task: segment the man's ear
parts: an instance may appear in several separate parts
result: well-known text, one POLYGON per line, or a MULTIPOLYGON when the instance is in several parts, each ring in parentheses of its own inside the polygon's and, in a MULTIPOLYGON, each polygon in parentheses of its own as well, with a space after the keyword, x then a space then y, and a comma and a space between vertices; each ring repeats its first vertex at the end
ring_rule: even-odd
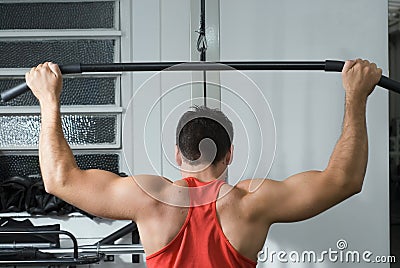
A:
POLYGON ((231 145, 230 150, 227 152, 225 160, 228 166, 229 165, 231 164, 233 160, 233 155, 234 147, 235 146, 231 145))
POLYGON ((179 149, 177 145, 175 145, 175 160, 178 166, 181 166, 182 164, 182 157, 179 149))

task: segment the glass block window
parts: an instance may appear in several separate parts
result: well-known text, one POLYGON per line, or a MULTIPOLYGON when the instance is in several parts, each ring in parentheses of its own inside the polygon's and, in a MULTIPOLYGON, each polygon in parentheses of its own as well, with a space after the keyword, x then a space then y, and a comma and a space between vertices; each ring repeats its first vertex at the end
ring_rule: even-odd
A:
MULTIPOLYGON (((78 115, 62 115, 62 124, 65 138, 71 146, 88 145, 111 145, 116 144, 117 132, 117 115, 78 115)), ((0 138, 0 147, 35 147, 38 145, 38 141, 40 129, 40 115, 23 115, 21 116, 0 116, 0 138)))
MULTIPOLYGON (((63 89, 61 99, 61 105, 111 105, 116 104, 116 94, 117 78, 111 77, 79 77, 75 78, 63 78, 63 89)), ((38 102, 32 93, 28 92, 8 102, 0 102, 0 106, 37 106, 38 102)), ((24 82, 24 79, 0 79, 0 92, 16 86, 24 82)))
MULTIPOLYGON (((40 174, 39 159, 37 155, 0 155, 0 182, 5 179, 10 177, 17 176, 23 176, 36 175, 40 174)), ((118 173, 119 171, 119 162, 120 158, 119 154, 109 153, 111 154, 76 154, 75 157, 78 166, 82 169, 99 169, 106 170, 111 172, 118 173)))
POLYGON ((101 40, 82 39, 78 40, 59 40, 27 41, 0 41, 0 68, 30 68, 46 61, 51 61, 63 65, 81 63, 87 64, 94 63, 110 63, 114 62, 115 44, 115 40, 101 40))
MULTIPOLYGON (((0 93, 24 82, 23 74, 31 68, 46 61, 51 61, 61 65, 109 63, 121 62, 121 45, 129 47, 129 37, 122 41, 121 22, 130 23, 130 18, 120 18, 121 5, 131 5, 125 1, 115 0, 20 0, 16 1, 9 0, 0 2, 0 93)), ((67 75, 63 77, 63 89, 60 102, 62 106, 62 126, 65 138, 73 150, 79 166, 84 169, 97 168, 111 171, 116 173, 120 171, 121 131, 123 108, 121 104, 121 85, 129 80, 120 73, 86 73, 82 74, 67 75)), ((34 175, 40 173, 37 153, 41 119, 37 100, 30 91, 6 103, 0 102, 0 178, 21 175, 34 175)))
POLYGON ((9 29, 88 29, 111 28, 115 28, 115 1, 99 1, 95 2, 84 2, 56 3, 4 3, 0 4, 0 29, 6 30, 9 29))

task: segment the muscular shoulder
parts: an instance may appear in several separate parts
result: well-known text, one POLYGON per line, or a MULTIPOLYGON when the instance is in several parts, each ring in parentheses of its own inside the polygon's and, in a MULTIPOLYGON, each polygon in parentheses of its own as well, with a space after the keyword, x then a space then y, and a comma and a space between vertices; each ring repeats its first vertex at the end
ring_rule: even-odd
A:
POLYGON ((235 187, 241 191, 245 192, 247 194, 255 193, 256 192, 262 188, 264 188, 269 184, 271 183, 271 180, 267 179, 245 179, 247 180, 240 181, 235 187))
POLYGON ((176 207, 189 207, 189 196, 187 184, 184 180, 172 181, 166 178, 161 176, 149 175, 138 175, 133 177, 139 186, 151 199, 151 204, 153 207, 158 206, 164 206, 166 205, 176 207))
POLYGON ((235 187, 240 194, 240 206, 244 212, 246 210, 247 215, 252 221, 260 219, 260 212, 263 211, 265 212, 270 203, 267 197, 273 195, 274 181, 269 179, 247 179, 249 180, 244 180, 238 183, 235 187))
POLYGON ((132 176, 133 179, 138 186, 144 191, 148 193, 155 193, 160 192, 164 190, 172 184, 172 182, 164 177, 160 176, 142 174, 144 175, 136 175, 132 176))
POLYGON ((232 209, 242 211, 246 211, 246 213, 251 211, 251 205, 249 201, 254 199, 253 193, 259 188, 260 184, 264 183, 264 180, 256 179, 252 180, 245 180, 241 181, 235 185, 226 184, 222 186, 219 195, 220 200, 219 204, 222 206, 226 206, 232 209))
POLYGON ((136 188, 140 189, 141 197, 146 203, 150 205, 154 205, 157 203, 172 184, 172 182, 165 178, 161 176, 142 174, 140 175, 136 175, 132 176, 132 179, 136 188))

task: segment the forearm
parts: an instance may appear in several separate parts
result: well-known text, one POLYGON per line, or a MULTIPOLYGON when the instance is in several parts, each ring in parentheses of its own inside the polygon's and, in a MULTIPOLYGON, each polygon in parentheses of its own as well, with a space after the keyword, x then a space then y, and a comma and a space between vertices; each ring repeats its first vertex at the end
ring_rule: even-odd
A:
POLYGON ((350 96, 346 96, 346 103, 345 114, 343 124, 343 128, 341 136, 332 154, 326 171, 331 173, 340 184, 352 189, 361 190, 362 184, 364 179, 368 158, 368 139, 366 123, 366 99, 355 98, 350 96))
POLYGON ((62 128, 59 104, 55 103, 53 104, 49 104, 41 105, 41 129, 39 141, 39 157, 42 175, 47 191, 53 192, 54 190, 64 186, 67 180, 69 172, 77 167, 74 157, 70 148, 64 137, 62 128))

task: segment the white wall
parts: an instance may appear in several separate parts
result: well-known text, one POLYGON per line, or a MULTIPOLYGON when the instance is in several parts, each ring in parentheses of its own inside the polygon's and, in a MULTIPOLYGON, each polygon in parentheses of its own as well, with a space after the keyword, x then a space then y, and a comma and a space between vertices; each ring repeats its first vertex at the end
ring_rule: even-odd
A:
MULTIPOLYGON (((180 104, 187 100, 186 109, 191 106, 191 91, 181 87, 175 88, 176 77, 180 80, 179 76, 188 77, 186 73, 164 75, 153 71, 148 73, 133 73, 134 88, 133 107, 129 112, 134 114, 133 118, 134 124, 134 143, 133 170, 135 174, 142 173, 161 174, 168 173, 171 179, 178 179, 179 173, 168 161, 174 161, 173 155, 174 149, 174 129, 178 119, 170 114, 180 104), (161 146, 160 132, 164 141, 161 146)), ((133 21, 133 60, 137 62, 160 61, 188 62, 191 56, 190 23, 191 10, 189 1, 175 0, 165 2, 157 0, 147 1, 133 1, 134 16, 133 21)))
MULTIPOLYGON (((220 42, 221 60, 304 60, 347 59, 361 57, 375 62, 388 74, 387 29, 387 2, 380 0, 338 0, 334 1, 308 0, 299 1, 291 0, 272 1, 254 0, 247 1, 233 0, 221 0, 221 22, 220 42)), ((269 250, 299 251, 310 250, 321 252, 330 248, 337 251, 336 242, 340 239, 345 239, 348 244, 348 250, 371 251, 375 255, 389 255, 388 160, 388 100, 386 91, 379 87, 369 99, 367 120, 370 140, 369 164, 362 193, 354 197, 310 220, 293 224, 279 224, 272 226, 266 245, 269 250)), ((341 84, 341 77, 339 73, 301 72, 245 72, 248 76, 254 80, 268 99, 275 119, 277 135, 277 147, 275 159, 269 177, 280 181, 290 175, 306 170, 325 168, 331 152, 340 134, 344 103, 344 94, 341 84)), ((274 263, 260 263, 258 267, 349 267, 348 263, 333 262, 297 264, 293 263, 281 264, 275 259, 274 263)), ((240 149, 236 146, 235 159, 230 170, 231 177, 242 172, 235 166, 247 152, 246 148, 240 149)), ((236 106, 240 113, 242 104, 225 91, 222 91, 222 102, 236 106)), ((248 94, 248 102, 260 104, 255 106, 255 110, 260 110, 260 106, 265 104, 248 94)), ((238 135, 235 140, 238 144, 247 137, 238 135)), ((388 264, 374 264, 370 267, 389 267, 388 264)), ((350 264, 355 267, 364 267, 366 263, 350 264)), ((238 91, 246 92, 247 88, 241 88, 237 83, 238 91)), ((258 176, 264 176, 264 170, 258 170, 258 176)), ((242 120, 252 121, 246 114, 242 120)), ((267 159, 262 159, 267 167, 269 163, 267 159)), ((264 149, 268 153, 270 147, 264 149)), ((233 123, 239 125, 237 120, 233 123)))

